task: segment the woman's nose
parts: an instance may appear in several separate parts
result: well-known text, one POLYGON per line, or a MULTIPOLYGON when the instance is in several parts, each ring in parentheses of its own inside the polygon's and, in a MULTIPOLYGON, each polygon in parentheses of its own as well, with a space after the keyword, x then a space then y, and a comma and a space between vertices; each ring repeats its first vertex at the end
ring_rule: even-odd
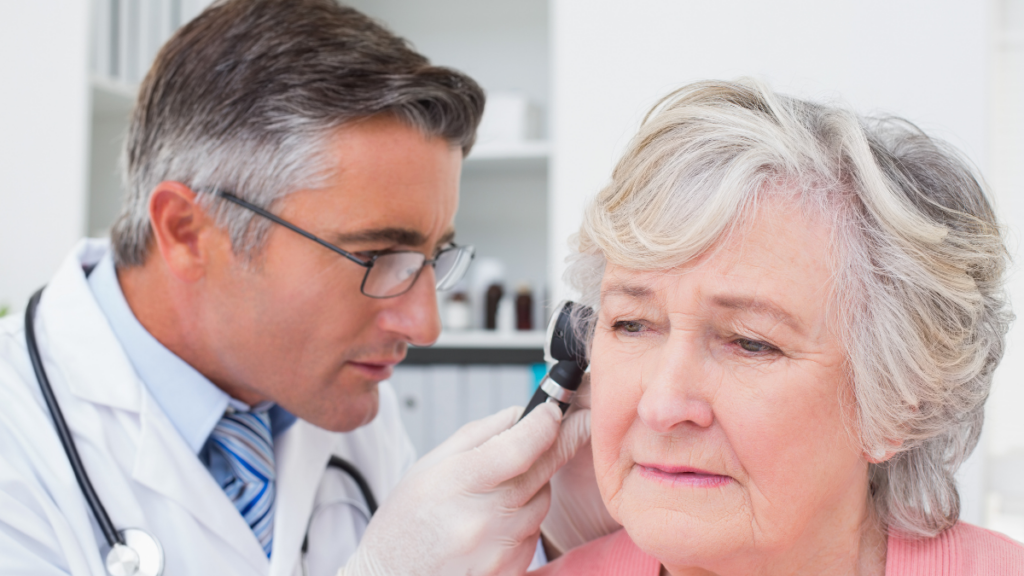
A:
POLYGON ((408 292, 391 300, 379 314, 378 321, 380 328, 394 334, 413 345, 426 346, 435 343, 441 331, 441 323, 438 309, 435 274, 433 267, 428 265, 422 271, 419 277, 408 292))
POLYGON ((648 428, 657 433, 669 433, 678 427, 688 425, 706 429, 714 422, 714 414, 708 393, 709 388, 702 360, 692 343, 680 344, 669 341, 644 369, 641 379, 642 395, 637 409, 639 418, 648 428))

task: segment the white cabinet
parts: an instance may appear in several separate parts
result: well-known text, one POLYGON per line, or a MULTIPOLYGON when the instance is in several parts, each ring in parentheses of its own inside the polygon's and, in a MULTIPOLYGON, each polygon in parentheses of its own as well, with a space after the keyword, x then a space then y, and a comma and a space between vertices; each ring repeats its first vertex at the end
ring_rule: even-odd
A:
POLYGON ((401 365, 396 368, 391 381, 398 397, 402 421, 420 456, 424 454, 446 439, 465 423, 482 418, 508 406, 527 404, 535 384, 534 374, 530 366, 516 365, 441 365, 411 366, 401 365))

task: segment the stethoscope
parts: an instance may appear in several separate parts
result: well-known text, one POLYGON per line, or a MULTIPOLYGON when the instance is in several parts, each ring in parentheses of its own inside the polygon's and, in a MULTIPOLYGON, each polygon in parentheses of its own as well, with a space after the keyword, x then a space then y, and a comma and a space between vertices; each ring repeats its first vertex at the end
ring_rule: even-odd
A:
MULTIPOLYGON (((119 530, 115 528, 91 483, 56 399, 44 368, 35 336, 34 323, 36 311, 43 289, 41 288, 30 298, 25 314, 25 331, 28 353, 45 401, 78 484, 110 548, 105 560, 106 569, 110 576, 162 576, 165 562, 163 547, 154 536, 139 528, 119 530)), ((327 466, 337 468, 345 472, 355 481, 365 500, 371 517, 377 509, 377 503, 369 484, 353 464, 337 456, 331 456, 327 466)), ((308 526, 301 550, 304 559, 308 548, 308 526)))

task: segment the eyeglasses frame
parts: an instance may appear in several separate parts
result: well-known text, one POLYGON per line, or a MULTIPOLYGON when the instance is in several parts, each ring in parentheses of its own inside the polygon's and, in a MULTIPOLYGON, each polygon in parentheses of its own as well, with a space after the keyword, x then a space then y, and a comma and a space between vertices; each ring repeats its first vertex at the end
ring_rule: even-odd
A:
MULTIPOLYGON (((365 296, 376 299, 384 299, 398 297, 408 292, 415 285, 423 270, 428 265, 434 266, 442 253, 465 248, 452 243, 451 247, 438 252, 437 256, 431 259, 426 259, 416 273, 415 277, 406 289, 396 294, 385 296, 370 295, 365 292, 365 285, 372 269, 378 257, 388 254, 405 252, 416 253, 411 250, 378 253, 373 255, 369 261, 365 261, 351 253, 291 223, 268 211, 229 192, 218 190, 213 190, 212 195, 223 199, 247 209, 308 239, 313 241, 330 250, 367 269, 360 286, 360 292, 365 296)), ((470 258, 474 258, 474 253, 470 251, 470 258)))

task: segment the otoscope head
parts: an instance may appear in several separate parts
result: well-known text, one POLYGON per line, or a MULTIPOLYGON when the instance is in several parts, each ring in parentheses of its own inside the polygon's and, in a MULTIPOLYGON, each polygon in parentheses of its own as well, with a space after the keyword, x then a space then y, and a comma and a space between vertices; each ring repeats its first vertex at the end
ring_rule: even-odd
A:
POLYGON ((580 386, 585 369, 576 362, 571 360, 557 362, 548 373, 548 378, 554 381, 567 390, 576 391, 580 386))
POLYGON ((545 357, 546 361, 555 363, 538 387, 523 413, 520 420, 541 404, 556 401, 563 414, 569 407, 573 396, 579 387, 588 364, 584 342, 581 337, 581 331, 575 330, 573 324, 573 313, 578 317, 594 313, 591 309, 571 301, 564 301, 557 306, 548 327, 545 349, 545 357))
POLYGON ((571 301, 563 301, 557 306, 549 324, 545 346, 545 359, 549 362, 575 361, 584 371, 588 364, 586 357, 585 343, 579 340, 580 334, 574 328, 572 324, 572 312, 583 313, 592 313, 589 308, 571 301))

